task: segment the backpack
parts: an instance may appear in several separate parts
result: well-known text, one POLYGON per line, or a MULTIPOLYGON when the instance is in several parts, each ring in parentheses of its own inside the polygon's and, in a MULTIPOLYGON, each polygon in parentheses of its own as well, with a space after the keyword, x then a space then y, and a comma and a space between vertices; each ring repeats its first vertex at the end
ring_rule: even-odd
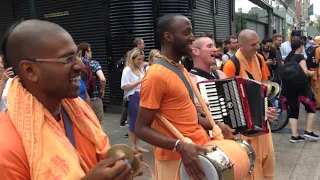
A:
POLYGON ((312 53, 313 52, 315 48, 312 46, 308 47, 305 51, 307 56, 309 57, 310 53, 311 55, 312 53))
POLYGON ((91 60, 86 60, 88 61, 83 61, 84 65, 85 65, 85 69, 84 70, 81 74, 81 79, 85 82, 86 88, 87 91, 90 96, 95 89, 96 91, 96 85, 94 77, 94 73, 91 68, 89 64, 90 64, 91 60))
MULTIPOLYGON (((317 62, 315 55, 316 55, 316 49, 320 47, 320 46, 314 47, 310 46, 306 51, 307 57, 308 57, 306 61, 308 69, 313 68, 317 68, 318 66, 319 65, 315 63, 317 62)), ((319 64, 319 59, 318 62, 319 64)))
POLYGON ((293 61, 292 59, 292 57, 288 62, 283 65, 281 69, 280 74, 283 85, 286 89, 289 89, 295 91, 305 87, 309 84, 309 82, 308 78, 304 72, 300 65, 297 61, 293 61))
MULTIPOLYGON (((240 62, 238 58, 234 55, 235 56, 233 56, 229 59, 234 63, 236 71, 235 74, 235 76, 239 76, 240 72, 240 62)), ((259 61, 260 70, 261 68, 262 70, 262 63, 263 63, 259 55, 255 54, 259 61)), ((249 78, 253 80, 254 80, 254 78, 251 73, 250 73, 246 71, 246 74, 247 72, 249 78)))
POLYGON ((126 59, 126 55, 125 55, 122 57, 117 61, 116 68, 119 72, 122 72, 125 66, 126 59))

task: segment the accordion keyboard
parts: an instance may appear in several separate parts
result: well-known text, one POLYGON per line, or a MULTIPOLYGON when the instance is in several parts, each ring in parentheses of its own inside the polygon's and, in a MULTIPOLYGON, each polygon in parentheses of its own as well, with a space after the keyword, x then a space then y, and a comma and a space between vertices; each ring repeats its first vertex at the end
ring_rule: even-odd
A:
POLYGON ((210 81, 212 82, 199 83, 199 87, 200 93, 203 99, 208 102, 209 106, 209 110, 213 119, 217 122, 223 122, 228 125, 232 128, 236 129, 241 128, 245 128, 246 124, 245 116, 243 110, 240 97, 238 90, 236 81, 218 81, 214 82, 210 81))

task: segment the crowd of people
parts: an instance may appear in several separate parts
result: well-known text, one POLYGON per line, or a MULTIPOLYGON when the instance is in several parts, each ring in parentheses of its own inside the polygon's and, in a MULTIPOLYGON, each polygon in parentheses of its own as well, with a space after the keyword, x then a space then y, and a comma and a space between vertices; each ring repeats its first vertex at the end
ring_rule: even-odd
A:
MULTIPOLYGON (((194 179, 202 179, 206 176, 197 154, 209 151, 201 146, 212 140, 235 139, 234 130, 224 123, 216 121, 210 123, 203 108, 188 87, 202 81, 213 79, 219 80, 239 76, 261 82, 269 79, 282 85, 282 95, 289 107, 289 120, 292 133, 291 142, 304 141, 305 137, 317 140, 319 136, 314 133, 312 129, 316 109, 320 106, 320 72, 319 68, 320 52, 320 37, 302 37, 301 32, 293 30, 289 40, 284 43, 281 35, 275 34, 272 39, 266 37, 261 41, 257 33, 248 29, 242 30, 238 35, 227 37, 225 41, 215 41, 211 33, 205 32, 199 37, 194 37, 191 23, 186 16, 178 14, 165 14, 157 21, 156 32, 160 40, 161 50, 151 49, 148 59, 145 63, 144 41, 141 37, 134 40, 134 48, 126 53, 119 61, 117 65, 122 72, 121 87, 124 91, 122 116, 120 122, 121 127, 128 125, 128 134, 124 136, 129 138, 131 147, 135 153, 145 153, 149 151, 139 146, 140 139, 154 146, 156 179, 170 180, 178 179, 177 174, 180 162, 183 163, 188 175, 194 179), (304 105, 307 112, 306 120, 307 124, 303 137, 297 133, 297 125, 300 103, 304 105), (159 120, 161 116, 174 126, 181 134, 192 142, 184 142, 179 139, 159 120), (180 76, 185 78, 185 82, 180 76)), ((132 179, 134 175, 129 161, 125 159, 125 154, 110 158, 105 157, 110 147, 108 138, 101 126, 104 116, 102 100, 105 91, 106 79, 98 61, 93 60, 92 46, 85 42, 76 45, 68 32, 58 25, 50 22, 37 20, 27 20, 13 24, 5 35, 2 45, 0 94, 1 96, 0 135, 0 179, 81 179, 86 180, 97 179, 132 179)), ((256 155, 256 162, 252 173, 248 173, 246 180, 274 180, 275 155, 271 132, 254 137, 238 136, 250 144, 256 155)), ((266 110, 268 122, 272 123, 277 117, 277 110, 271 102, 266 110)))

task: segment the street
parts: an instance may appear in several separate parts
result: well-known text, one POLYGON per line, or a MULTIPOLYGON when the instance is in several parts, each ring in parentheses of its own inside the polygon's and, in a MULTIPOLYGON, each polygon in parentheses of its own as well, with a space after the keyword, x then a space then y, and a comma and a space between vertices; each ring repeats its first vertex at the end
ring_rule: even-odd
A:
MULTIPOLYGON (((320 176, 320 165, 319 161, 320 155, 320 142, 314 141, 308 141, 296 143, 290 143, 289 140, 291 136, 290 131, 289 125, 281 131, 277 133, 273 133, 273 140, 275 149, 276 159, 275 176, 275 180, 318 180, 320 176)), ((104 130, 107 134, 111 145, 118 144, 125 144, 129 145, 129 139, 124 137, 127 131, 127 128, 120 128, 119 124, 120 116, 119 114, 105 114, 105 122, 103 125, 104 130)), ((143 161, 149 165, 154 173, 154 158, 151 146, 146 143, 140 142, 141 146, 147 148, 152 152, 145 153, 143 157, 143 161)), ((305 112, 304 108, 300 108, 299 126, 299 133, 303 135, 305 124, 305 112)), ((151 180, 152 176, 149 170, 145 167, 142 168, 144 175, 142 176, 134 179, 141 180, 151 180)), ((316 134, 320 134, 320 120, 318 112, 315 117, 317 117, 314 123, 314 131, 316 134)))

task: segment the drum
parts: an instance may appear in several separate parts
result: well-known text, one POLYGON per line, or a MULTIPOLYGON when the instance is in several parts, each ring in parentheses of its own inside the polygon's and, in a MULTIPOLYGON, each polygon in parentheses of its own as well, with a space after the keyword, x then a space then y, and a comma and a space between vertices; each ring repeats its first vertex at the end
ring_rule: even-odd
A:
MULTIPOLYGON (((199 154, 199 159, 205 172, 207 176, 208 180, 243 180, 248 174, 252 172, 255 162, 255 155, 253 150, 247 142, 243 140, 212 140, 203 146, 213 151, 207 153, 203 155, 199 154)), ((189 180, 191 179, 187 173, 182 162, 179 167, 179 174, 181 180, 189 180)))

